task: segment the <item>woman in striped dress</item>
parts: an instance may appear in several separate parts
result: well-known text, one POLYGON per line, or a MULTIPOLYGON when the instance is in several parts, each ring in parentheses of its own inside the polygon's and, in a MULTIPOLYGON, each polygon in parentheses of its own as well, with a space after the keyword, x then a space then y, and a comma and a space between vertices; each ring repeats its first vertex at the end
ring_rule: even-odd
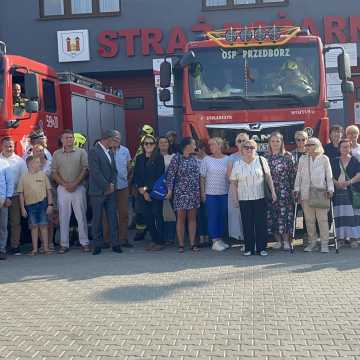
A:
POLYGON ((352 189, 360 192, 360 162, 355 158, 357 157, 351 155, 351 144, 349 140, 341 140, 339 144, 340 157, 333 160, 331 164, 333 172, 333 176, 335 187, 335 192, 333 200, 336 231, 338 239, 343 241, 347 238, 351 238, 351 247, 357 247, 360 236, 360 209, 355 209, 352 204, 352 189))

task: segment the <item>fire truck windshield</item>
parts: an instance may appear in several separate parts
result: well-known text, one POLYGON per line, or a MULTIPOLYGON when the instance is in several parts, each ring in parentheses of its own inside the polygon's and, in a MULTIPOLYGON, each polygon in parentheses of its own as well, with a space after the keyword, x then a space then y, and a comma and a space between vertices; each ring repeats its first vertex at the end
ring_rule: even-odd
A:
POLYGON ((194 63, 189 66, 189 78, 191 102, 194 110, 218 109, 259 109, 289 107, 315 106, 319 100, 320 79, 319 50, 316 43, 308 44, 287 44, 280 47, 236 48, 231 49, 215 48, 206 48, 192 49, 196 55, 194 63))

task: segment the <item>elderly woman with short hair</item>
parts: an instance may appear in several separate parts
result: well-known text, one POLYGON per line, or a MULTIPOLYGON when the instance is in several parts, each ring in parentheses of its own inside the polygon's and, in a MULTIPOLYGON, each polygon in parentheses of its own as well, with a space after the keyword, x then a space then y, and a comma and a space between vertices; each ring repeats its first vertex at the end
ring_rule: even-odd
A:
POLYGON ((242 216, 244 231, 245 250, 244 256, 254 255, 257 251, 262 256, 267 256, 266 247, 266 207, 265 190, 266 182, 271 192, 273 203, 277 200, 269 166, 266 159, 257 155, 257 143, 252 140, 247 140, 241 144, 242 150, 242 158, 234 164, 231 174, 230 180, 237 189, 234 195, 234 202, 239 204, 242 216))
POLYGON ((347 127, 345 133, 346 133, 346 137, 350 142, 351 152, 352 156, 355 156, 360 162, 360 144, 358 144, 359 130, 357 126, 355 125, 351 125, 347 127))
POLYGON ((327 213, 329 209, 320 207, 310 200, 311 189, 315 189, 322 192, 322 196, 330 199, 334 192, 334 185, 332 177, 332 172, 329 159, 324 153, 322 145, 319 139, 313 137, 306 142, 307 155, 303 155, 300 159, 296 176, 294 190, 294 195, 296 199, 300 201, 304 212, 309 242, 308 246, 303 250, 309 252, 313 251, 317 246, 316 220, 318 222, 321 242, 321 252, 325 253, 329 252, 328 246, 329 238, 329 229, 327 213))
POLYGON ((201 194, 202 200, 206 205, 208 217, 208 233, 213 242, 212 249, 216 251, 222 251, 230 247, 223 240, 227 218, 228 196, 229 182, 226 173, 228 160, 228 156, 223 154, 222 150, 224 143, 222 139, 218 137, 215 137, 210 139, 208 143, 210 148, 211 156, 206 156, 202 161, 200 170, 201 176, 201 194))

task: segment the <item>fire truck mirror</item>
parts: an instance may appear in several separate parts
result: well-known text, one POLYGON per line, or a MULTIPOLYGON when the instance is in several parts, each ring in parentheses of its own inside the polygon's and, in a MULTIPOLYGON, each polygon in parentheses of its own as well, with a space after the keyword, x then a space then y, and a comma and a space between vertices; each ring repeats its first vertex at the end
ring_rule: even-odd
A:
POLYGON ((194 63, 196 56, 194 52, 195 51, 189 51, 181 58, 180 62, 180 66, 183 67, 187 66, 193 63, 194 63))
POLYGON ((161 63, 160 68, 160 87, 164 89, 170 87, 171 83, 171 63, 165 60, 165 61, 161 63))
POLYGON ((168 89, 164 89, 160 90, 159 96, 159 100, 162 102, 166 102, 170 101, 171 97, 170 90, 168 89))
POLYGON ((351 79, 351 71, 350 58, 348 54, 344 52, 343 52, 339 54, 337 59, 338 65, 338 71, 339 77, 341 80, 346 81, 351 79))
POLYGON ((341 85, 341 89, 343 94, 353 94, 354 92, 354 83, 351 81, 343 81, 341 85))
POLYGON ((29 100, 31 101, 27 101, 25 105, 25 111, 29 113, 35 113, 39 111, 39 105, 38 101, 34 100, 29 100))
POLYGON ((38 99, 39 97, 38 79, 36 74, 32 73, 26 73, 24 77, 25 93, 26 98, 30 100, 38 99))

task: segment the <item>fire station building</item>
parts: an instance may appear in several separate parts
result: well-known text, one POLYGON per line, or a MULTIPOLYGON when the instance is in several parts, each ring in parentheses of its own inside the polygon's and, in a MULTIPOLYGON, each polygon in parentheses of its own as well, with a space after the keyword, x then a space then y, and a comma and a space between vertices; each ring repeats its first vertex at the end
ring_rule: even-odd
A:
MULTIPOLYGON (((22 55, 50 65, 58 72, 70 71, 86 75, 100 80, 114 89, 122 89, 124 93, 128 137, 135 138, 139 126, 145 122, 158 127, 158 119, 160 106, 155 85, 154 72, 157 63, 155 59, 182 53, 187 42, 193 40, 205 31, 227 27, 282 25, 297 25, 309 29, 312 34, 320 35, 325 44, 344 44, 351 58, 352 70, 352 79, 355 85, 355 92, 345 113, 351 122, 360 123, 360 63, 359 58, 360 32, 360 13, 359 0, 342 1, 334 0, 149 0, 2 0, 0 6, 0 40, 6 41, 8 53, 22 55)), ((332 122, 344 123, 344 105, 335 75, 328 78, 328 94, 330 101, 330 117, 332 122)), ((161 133, 175 126, 169 118, 168 122, 162 120, 161 133)))

